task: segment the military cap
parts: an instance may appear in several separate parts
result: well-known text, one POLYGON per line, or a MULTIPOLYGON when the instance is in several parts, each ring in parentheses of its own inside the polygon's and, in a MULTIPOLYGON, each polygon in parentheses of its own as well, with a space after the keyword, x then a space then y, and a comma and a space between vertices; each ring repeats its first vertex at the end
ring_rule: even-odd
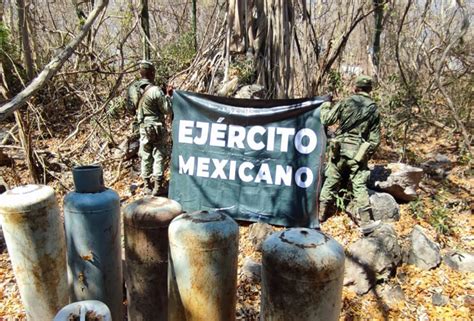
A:
POLYGON ((361 75, 357 77, 355 81, 355 86, 361 88, 363 88, 372 87, 373 83, 372 78, 368 76, 365 75, 361 75))
POLYGON ((139 65, 140 69, 154 69, 154 66, 152 62, 147 60, 141 60, 140 62, 139 60, 139 65))

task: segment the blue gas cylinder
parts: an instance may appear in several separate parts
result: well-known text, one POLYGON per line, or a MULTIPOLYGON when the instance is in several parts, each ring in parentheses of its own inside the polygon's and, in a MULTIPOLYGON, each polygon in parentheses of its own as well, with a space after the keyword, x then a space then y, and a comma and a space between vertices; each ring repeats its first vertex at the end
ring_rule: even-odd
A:
POLYGON ((81 166, 73 169, 73 178, 76 190, 67 194, 64 200, 65 225, 67 246, 69 289, 71 302, 87 300, 96 300, 104 302, 110 310, 113 320, 121 320, 123 316, 123 284, 121 252, 120 205, 120 199, 116 192, 104 187, 102 168, 96 165, 90 166, 81 166))

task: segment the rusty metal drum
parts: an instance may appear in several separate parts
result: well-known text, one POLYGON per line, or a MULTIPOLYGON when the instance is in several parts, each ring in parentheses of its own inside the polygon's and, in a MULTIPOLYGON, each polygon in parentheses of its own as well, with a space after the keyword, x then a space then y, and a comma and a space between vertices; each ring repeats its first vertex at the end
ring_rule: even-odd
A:
POLYGON ((312 321, 316 320, 335 321, 339 319, 341 305, 345 257, 343 248, 333 239, 317 230, 305 228, 293 228, 280 232, 274 233, 264 241, 262 255, 262 285, 261 308, 261 320, 270 321, 312 321))
POLYGON ((97 321, 112 321, 111 314, 109 308, 103 303, 99 301, 95 300, 86 300, 72 303, 66 306, 60 310, 56 316, 53 321, 69 321, 74 320, 97 321))
POLYGON ((68 303, 67 277, 66 266, 66 245, 64 231, 54 191, 51 187, 40 185, 28 185, 15 188, 6 192, 0 196, 0 217, 5 239, 22 300, 26 310, 28 321, 37 321, 52 320, 61 307, 68 303))
POLYGON ((123 210, 123 217, 125 237, 125 246, 126 266, 125 279, 127 290, 128 314, 128 321, 168 321, 168 294, 167 290, 168 258, 168 228, 170 223, 174 218, 182 213, 181 205, 177 202, 163 197, 156 197, 148 196, 132 203, 123 210))
POLYGON ((117 193, 111 189, 104 187, 101 167, 93 165, 73 168, 73 178, 76 190, 67 194, 64 200, 64 209, 68 264, 69 290, 71 302, 90 300, 96 300, 104 302, 110 310, 113 320, 123 320, 123 286, 121 246, 120 211, 120 199, 117 193))
POLYGON ((169 268, 169 321, 230 321, 235 320, 237 274, 238 242, 239 231, 237 223, 228 216, 220 212, 213 212, 201 211, 189 214, 187 213, 180 215, 171 222, 169 229, 170 255, 169 268))

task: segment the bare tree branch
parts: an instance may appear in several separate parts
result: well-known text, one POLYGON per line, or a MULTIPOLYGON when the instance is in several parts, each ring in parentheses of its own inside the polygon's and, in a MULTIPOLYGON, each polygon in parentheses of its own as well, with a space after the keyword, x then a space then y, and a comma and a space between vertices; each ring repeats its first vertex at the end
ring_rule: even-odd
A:
POLYGON ((49 62, 37 77, 23 90, 12 99, 12 100, 0 107, 0 121, 5 119, 10 114, 24 105, 28 99, 41 89, 57 72, 73 53, 75 49, 82 41, 88 33, 97 17, 108 4, 108 0, 99 0, 89 15, 80 32, 65 48, 65 49, 49 62))

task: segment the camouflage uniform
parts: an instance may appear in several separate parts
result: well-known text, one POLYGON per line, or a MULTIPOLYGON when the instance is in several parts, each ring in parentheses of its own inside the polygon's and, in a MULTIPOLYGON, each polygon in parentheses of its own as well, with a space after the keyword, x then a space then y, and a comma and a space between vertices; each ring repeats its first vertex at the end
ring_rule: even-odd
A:
POLYGON ((160 88, 154 85, 149 85, 143 89, 143 95, 140 99, 137 114, 137 119, 139 124, 140 144, 139 156, 141 157, 141 174, 145 182, 149 181, 153 182, 155 187, 153 193, 156 193, 158 186, 160 186, 163 174, 163 162, 166 149, 165 143, 166 134, 164 125, 165 121, 165 114, 170 113, 171 107, 171 102, 164 94, 160 88))
MULTIPOLYGON (((348 178, 351 183, 355 206, 362 225, 372 221, 370 204, 366 184, 369 174, 368 161, 380 143, 380 119, 376 104, 365 91, 359 91, 332 107, 330 103, 325 103, 321 108, 321 123, 328 126, 339 122, 339 126, 335 133, 335 137, 329 142, 329 159, 326 166, 325 174, 326 178, 320 196, 320 210, 323 221, 328 214, 329 208, 334 206, 334 202, 339 190, 341 182, 348 178)), ((356 87, 363 89, 372 86, 371 77, 361 76, 356 79, 356 87)))
POLYGON ((150 80, 143 78, 145 79, 140 79, 132 83, 129 87, 127 91, 127 110, 132 114, 136 116, 131 124, 132 136, 129 140, 138 140, 139 136, 139 126, 138 121, 136 115, 138 107, 138 103, 140 99, 141 95, 140 90, 152 84, 150 80))

